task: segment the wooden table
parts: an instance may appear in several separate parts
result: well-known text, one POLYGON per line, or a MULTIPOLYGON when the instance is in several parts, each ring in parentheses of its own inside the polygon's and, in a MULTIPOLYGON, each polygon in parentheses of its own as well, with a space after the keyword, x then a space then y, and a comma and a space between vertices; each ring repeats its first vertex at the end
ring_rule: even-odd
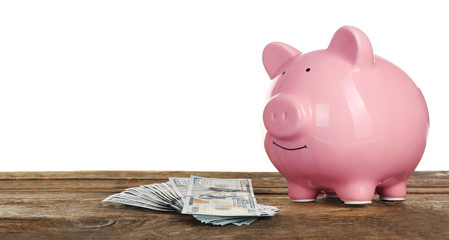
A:
POLYGON ((408 194, 405 202, 387 202, 375 200, 370 205, 358 206, 344 205, 339 199, 321 198, 315 203, 292 203, 288 197, 285 179, 278 173, 202 172, 108 171, 85 171, 81 172, 0 172, 0 239, 278 239, 295 239, 299 238, 312 239, 449 239, 449 172, 415 172, 408 183, 408 194), (129 187, 164 182, 171 176, 187 177, 191 174, 207 177, 226 178, 251 178, 258 203, 277 206, 280 210, 276 216, 261 219, 249 225, 239 227, 234 225, 219 226, 205 225, 188 215, 155 211, 112 203, 100 202, 107 196, 121 191, 129 187))

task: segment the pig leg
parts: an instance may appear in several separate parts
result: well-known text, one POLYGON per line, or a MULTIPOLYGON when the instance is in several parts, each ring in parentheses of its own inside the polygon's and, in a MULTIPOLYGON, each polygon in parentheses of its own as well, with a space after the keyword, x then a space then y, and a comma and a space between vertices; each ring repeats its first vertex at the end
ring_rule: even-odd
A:
POLYGON ((381 200, 390 201, 402 201, 405 199, 406 193, 406 181, 408 180, 402 180, 394 183, 390 183, 386 185, 382 185, 378 187, 377 192, 378 193, 381 200))
POLYGON ((339 187, 336 187, 335 190, 339 198, 346 204, 370 204, 374 196, 376 185, 372 183, 354 182, 344 184, 339 187))
POLYGON ((317 197, 320 192, 320 190, 308 186, 306 183, 300 184, 293 182, 288 182, 288 191, 289 195, 293 202, 310 202, 315 201, 317 197))

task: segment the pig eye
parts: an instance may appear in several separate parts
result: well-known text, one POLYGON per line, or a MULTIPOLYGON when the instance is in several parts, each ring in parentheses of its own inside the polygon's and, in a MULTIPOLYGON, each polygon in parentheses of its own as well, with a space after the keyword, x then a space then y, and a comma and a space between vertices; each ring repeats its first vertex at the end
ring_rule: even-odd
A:
POLYGON ((283 71, 282 74, 283 75, 287 72, 285 71, 283 71))
POLYGON ((309 72, 310 70, 310 68, 308 68, 307 67, 306 72, 309 72))

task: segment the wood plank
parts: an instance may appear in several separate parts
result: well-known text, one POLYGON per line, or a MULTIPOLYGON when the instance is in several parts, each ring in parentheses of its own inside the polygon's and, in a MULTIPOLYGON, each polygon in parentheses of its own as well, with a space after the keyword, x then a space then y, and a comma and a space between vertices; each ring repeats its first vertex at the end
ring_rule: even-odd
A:
POLYGON ((337 199, 320 197, 315 203, 294 203, 288 198, 285 179, 277 173, 195 172, 113 171, 89 171, 87 172, 14 172, 0 173, 0 239, 274 239, 278 238, 289 239, 436 239, 446 239, 449 234, 449 172, 418 172, 412 175, 408 185, 408 196, 405 202, 386 202, 375 199, 371 205, 359 206, 347 206, 337 199), (168 176, 188 176, 191 174, 210 177, 227 178, 252 178, 258 203, 277 206, 281 209, 276 216, 261 219, 248 226, 239 227, 232 225, 221 227, 202 224, 190 216, 156 211, 110 203, 100 202, 106 197, 125 188, 139 185, 166 181, 168 176))
MULTIPOLYGON (((52 171, 50 172, 0 172, 0 181, 19 180, 45 180, 43 179, 55 180, 59 179, 64 180, 131 180, 148 180, 153 182, 166 181, 168 176, 177 177, 188 177, 191 175, 198 175, 206 177, 229 178, 250 178, 254 181, 281 187, 287 186, 284 178, 277 172, 206 172, 196 171, 198 172, 186 171, 168 171, 164 172, 156 171, 76 171, 62 172, 52 171)), ((449 187, 449 176, 448 172, 442 171, 423 171, 419 172, 415 172, 408 181, 409 186, 417 186, 422 185, 424 186, 449 187)))
POLYGON ((221 172, 199 171, 65 171, 61 172, 57 171, 50 171, 46 172, 0 172, 0 180, 19 179, 96 179, 142 179, 165 180, 168 176, 177 177, 188 177, 191 175, 199 175, 207 177, 228 178, 253 178, 263 176, 267 178, 273 177, 277 178, 281 176, 278 172, 221 172))
MULTIPOLYGON (((94 171, 90 172, 7 172, 0 173, 0 183, 7 180, 9 184, 2 184, 1 189, 13 191, 34 191, 32 190, 60 191, 60 189, 68 189, 79 192, 90 191, 113 192, 119 192, 127 188, 141 185, 158 183, 168 181, 167 176, 187 177, 193 174, 207 177, 228 178, 251 178, 256 193, 286 193, 287 181, 278 173, 267 173, 263 172, 255 173, 217 172, 182 172, 172 171, 163 173, 151 171, 127 171, 123 172, 94 171)), ((446 193, 449 188, 449 176, 442 172, 416 172, 410 179, 407 186, 410 192, 437 192, 446 193)))
POLYGON ((124 239, 140 239, 147 238, 154 239, 183 238, 183 237, 204 239, 217 238, 243 238, 247 239, 260 238, 272 239, 277 237, 288 238, 330 238, 334 239, 351 237, 355 239, 360 238, 383 238, 388 236, 388 239, 426 238, 436 239, 449 233, 447 229, 448 217, 447 213, 439 210, 449 207, 448 201, 434 196, 427 196, 424 204, 421 199, 410 198, 407 202, 401 203, 380 202, 376 201, 371 205, 361 207, 347 206, 334 199, 320 199, 317 203, 302 204, 292 203, 284 196, 263 198, 258 196, 261 203, 279 206, 281 210, 278 215, 257 221, 249 226, 238 227, 234 226, 216 227, 201 224, 189 216, 172 213, 163 213, 115 204, 108 204, 102 205, 94 201, 73 202, 67 210, 68 202, 62 203, 58 206, 48 206, 43 202, 35 202, 42 210, 35 212, 23 207, 12 208, 14 215, 27 215, 29 218, 18 218, 3 216, 0 222, 0 234, 8 234, 15 237, 27 237, 32 238, 36 236, 57 237, 69 239, 75 237, 88 239, 90 237, 104 239, 114 236, 124 239), (23 212, 14 211, 19 209, 23 212))

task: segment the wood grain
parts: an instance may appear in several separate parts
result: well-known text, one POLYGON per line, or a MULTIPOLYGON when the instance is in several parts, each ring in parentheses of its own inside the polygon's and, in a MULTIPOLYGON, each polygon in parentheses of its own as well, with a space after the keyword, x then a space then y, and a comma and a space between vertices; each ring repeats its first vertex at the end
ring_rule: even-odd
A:
POLYGON ((77 171, 73 172, 8 172, 0 173, 0 239, 299 239, 449 239, 449 172, 415 172, 408 183, 406 202, 386 202, 375 199, 372 204, 363 206, 346 206, 339 199, 321 197, 315 203, 292 203, 288 197, 286 181, 279 173, 265 172, 190 172, 170 171, 166 172, 146 171, 77 171), (239 227, 232 225, 221 227, 202 224, 190 216, 149 210, 117 204, 100 202, 107 196, 130 187, 167 181, 169 176, 187 177, 192 174, 208 177, 227 178, 251 178, 253 183, 258 203, 277 206, 280 210, 276 216, 261 219, 248 226, 239 227))

